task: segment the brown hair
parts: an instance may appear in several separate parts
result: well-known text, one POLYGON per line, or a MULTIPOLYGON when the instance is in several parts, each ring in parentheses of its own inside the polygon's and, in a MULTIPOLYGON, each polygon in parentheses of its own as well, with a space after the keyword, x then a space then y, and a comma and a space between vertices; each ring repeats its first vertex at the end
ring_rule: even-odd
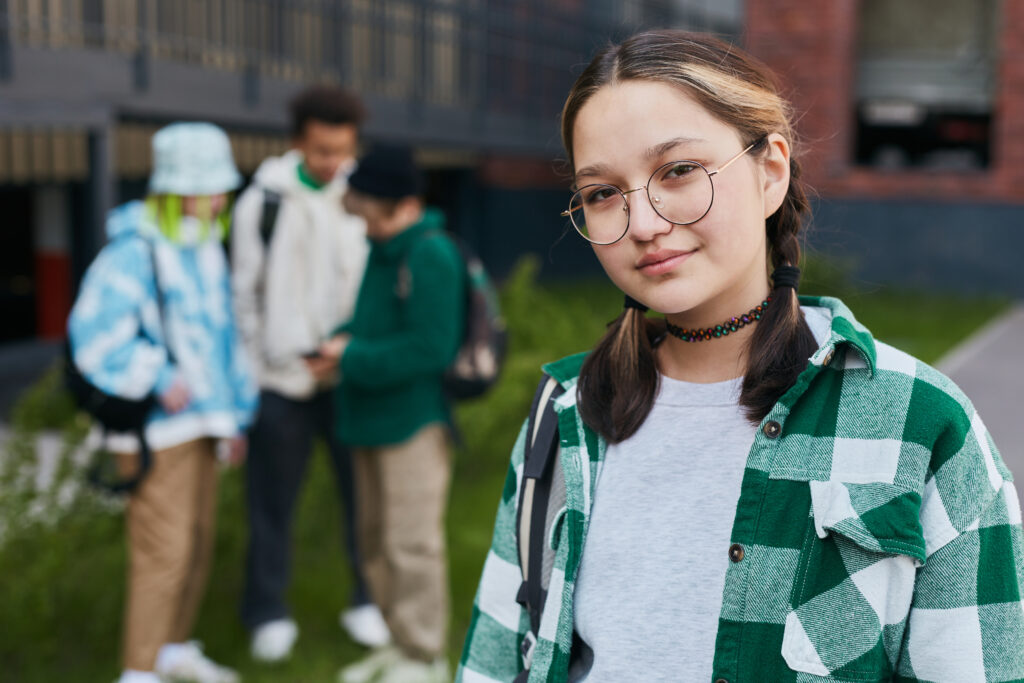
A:
MULTIPOLYGON (((756 143, 751 155, 765 154, 767 135, 778 132, 794 145, 790 106, 780 95, 769 68, 731 45, 708 35, 669 30, 640 33, 599 53, 577 79, 564 105, 561 122, 563 143, 571 166, 573 162, 573 129, 577 115, 593 94, 606 85, 624 80, 642 80, 666 83, 684 90, 714 116, 737 130, 745 146, 756 143)), ((578 386, 579 408, 583 420, 610 442, 619 442, 634 434, 648 416, 658 389, 659 377, 653 344, 664 331, 664 325, 648 319, 636 308, 625 308, 583 363, 578 386)), ((773 288, 772 301, 750 338, 747 367, 739 401, 751 422, 759 423, 794 382, 817 346, 800 310, 795 289, 773 288)), ((794 155, 790 162, 790 183, 781 207, 765 221, 768 251, 773 267, 799 264, 800 246, 797 237, 809 206, 800 178, 800 166, 794 155)))

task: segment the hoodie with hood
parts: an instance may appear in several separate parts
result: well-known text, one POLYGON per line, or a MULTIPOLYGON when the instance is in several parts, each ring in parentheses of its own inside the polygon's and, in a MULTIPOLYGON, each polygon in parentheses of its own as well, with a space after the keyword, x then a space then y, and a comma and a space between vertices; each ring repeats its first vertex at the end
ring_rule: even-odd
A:
POLYGON ((341 172, 331 182, 317 189, 300 178, 301 153, 293 151, 263 161, 251 186, 239 198, 234 215, 232 249, 232 283, 240 332, 256 368, 261 387, 300 401, 326 386, 318 386, 301 357, 312 351, 338 327, 351 317, 369 253, 364 221, 345 212, 340 203, 347 188, 347 176, 341 172), (282 195, 270 243, 265 246, 259 231, 266 189, 282 195))
MULTIPOLYGON (((195 219, 183 218, 174 243, 162 234, 144 202, 132 202, 112 210, 107 223, 108 242, 86 272, 68 322, 68 333, 76 365, 89 381, 106 392, 133 400, 165 392, 179 377, 187 387, 191 399, 184 410, 170 415, 157 404, 148 418, 144 432, 151 448, 166 449, 201 437, 230 438, 247 428, 257 405, 257 385, 236 332, 230 297, 229 276, 223 249, 214 231, 204 230, 195 219), (158 300, 157 279, 163 296, 158 300)), ((127 441, 121 448, 133 448, 127 441)))

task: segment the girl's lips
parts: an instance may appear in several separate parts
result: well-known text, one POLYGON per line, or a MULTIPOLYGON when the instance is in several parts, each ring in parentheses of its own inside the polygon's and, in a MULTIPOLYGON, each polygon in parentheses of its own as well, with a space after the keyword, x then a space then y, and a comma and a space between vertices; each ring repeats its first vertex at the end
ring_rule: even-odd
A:
POLYGON ((698 250, 694 249, 689 251, 668 251, 658 252, 644 256, 637 263, 636 269, 645 275, 654 276, 664 274, 672 271, 698 250))

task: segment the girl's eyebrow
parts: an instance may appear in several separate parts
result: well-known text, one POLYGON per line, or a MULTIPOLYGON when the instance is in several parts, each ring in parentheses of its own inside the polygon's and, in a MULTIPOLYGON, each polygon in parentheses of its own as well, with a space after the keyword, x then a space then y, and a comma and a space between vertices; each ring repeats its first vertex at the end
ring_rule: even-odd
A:
MULTIPOLYGON (((648 148, 644 153, 644 157, 648 159, 657 159, 676 147, 685 144, 693 144, 707 142, 703 139, 682 136, 671 139, 648 148)), ((579 180, 583 178, 606 175, 610 173, 610 169, 606 164, 598 163, 579 169, 574 175, 577 185, 579 185, 579 180)))
POLYGON ((671 139, 667 141, 651 147, 645 152, 646 159, 656 159, 661 157, 669 151, 680 145, 687 144, 702 143, 707 141, 699 138, 684 137, 682 136, 671 139))
POLYGON ((605 164, 599 163, 577 170, 574 177, 577 183, 581 178, 598 176, 610 173, 609 167, 605 164))

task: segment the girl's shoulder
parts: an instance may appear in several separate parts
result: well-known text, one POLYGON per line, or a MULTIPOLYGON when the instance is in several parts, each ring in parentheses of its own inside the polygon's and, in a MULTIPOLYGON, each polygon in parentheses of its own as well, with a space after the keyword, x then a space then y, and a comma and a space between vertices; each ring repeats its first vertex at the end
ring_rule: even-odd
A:
POLYGON ((884 418, 907 427, 909 436, 914 436, 915 427, 932 426, 940 430, 950 423, 961 424, 970 422, 976 412, 968 397, 952 380, 937 369, 908 353, 874 337, 870 330, 856 319, 853 314, 840 300, 823 297, 813 299, 800 297, 805 316, 820 346, 811 359, 811 363, 827 366, 842 373, 843 386, 840 404, 848 411, 863 412, 863 416, 847 416, 853 419, 884 418))
POLYGON ((826 360, 821 361, 830 371, 816 388, 808 390, 786 422, 794 431, 801 432, 801 424, 817 421, 817 434, 832 443, 832 474, 846 470, 887 472, 890 483, 914 490, 926 500, 934 489, 949 508, 977 514, 1012 478, 980 416, 969 398, 952 380, 936 368, 887 343, 873 339, 864 327, 859 341, 829 339, 833 347, 823 346, 826 360))
POLYGON ((582 351, 545 364, 542 367, 543 374, 554 379, 565 387, 570 384, 574 383, 578 378, 583 362, 590 351, 582 351))

